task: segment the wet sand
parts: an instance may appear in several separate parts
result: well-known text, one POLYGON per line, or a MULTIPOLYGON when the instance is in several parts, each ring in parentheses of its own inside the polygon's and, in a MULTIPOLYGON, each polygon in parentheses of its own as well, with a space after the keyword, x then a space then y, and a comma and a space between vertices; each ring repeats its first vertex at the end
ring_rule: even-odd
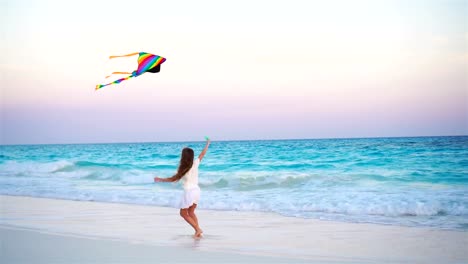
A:
POLYGON ((199 222, 205 233, 202 239, 192 238, 193 230, 179 217, 177 209, 162 207, 94 202, 61 200, 15 196, 0 196, 1 211, 0 226, 3 259, 10 263, 183 263, 195 262, 220 263, 357 263, 468 263, 468 232, 452 230, 346 223, 286 217, 268 213, 198 210, 199 222))

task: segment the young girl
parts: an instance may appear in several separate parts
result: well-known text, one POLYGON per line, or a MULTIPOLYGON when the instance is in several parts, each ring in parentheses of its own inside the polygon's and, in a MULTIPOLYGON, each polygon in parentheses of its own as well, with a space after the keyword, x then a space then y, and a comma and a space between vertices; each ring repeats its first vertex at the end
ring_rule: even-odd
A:
POLYGON ((203 232, 199 226, 197 217, 194 213, 200 198, 200 189, 198 185, 198 170, 199 164, 205 155, 210 144, 210 140, 207 139, 206 145, 196 160, 194 160, 194 151, 190 148, 183 148, 179 166, 176 174, 169 178, 161 178, 155 177, 154 182, 172 182, 182 180, 184 192, 180 202, 180 215, 186 221, 195 229, 195 237, 200 238, 203 232))

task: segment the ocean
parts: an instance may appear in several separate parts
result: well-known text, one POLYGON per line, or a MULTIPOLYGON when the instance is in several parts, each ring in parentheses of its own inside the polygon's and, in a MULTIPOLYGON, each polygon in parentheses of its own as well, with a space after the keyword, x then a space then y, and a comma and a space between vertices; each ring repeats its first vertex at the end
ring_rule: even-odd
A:
MULTIPOLYGON (((213 141, 200 167, 199 180, 202 194, 199 209, 271 212, 290 217, 309 218, 348 222, 468 230, 468 136, 447 137, 370 138, 354 139, 261 140, 255 141, 213 141)), ((193 147, 197 156, 204 146, 204 142, 177 142, 167 143, 70 144, 66 145, 0 145, 0 194, 77 200, 135 204, 176 208, 182 192, 181 183, 153 183, 154 176, 169 177, 175 173, 183 146, 193 147)))

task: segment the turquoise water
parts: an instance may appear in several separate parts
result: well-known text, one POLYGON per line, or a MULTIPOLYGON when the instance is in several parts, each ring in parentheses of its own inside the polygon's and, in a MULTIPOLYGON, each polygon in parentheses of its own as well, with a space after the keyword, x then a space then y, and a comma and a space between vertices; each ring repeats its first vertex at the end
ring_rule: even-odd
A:
MULTIPOLYGON (((468 136, 452 137, 290 140, 264 141, 214 141, 200 167, 200 184, 203 196, 198 208, 218 210, 261 211, 274 212, 286 216, 352 222, 358 222, 457 229, 468 229, 468 136)), ((0 194, 138 204, 176 207, 182 191, 180 184, 163 183, 153 184, 153 176, 170 177, 176 170, 181 149, 186 146, 193 147, 197 155, 204 146, 203 142, 173 143, 89 144, 63 145, 34 145, 0 146, 0 194)))

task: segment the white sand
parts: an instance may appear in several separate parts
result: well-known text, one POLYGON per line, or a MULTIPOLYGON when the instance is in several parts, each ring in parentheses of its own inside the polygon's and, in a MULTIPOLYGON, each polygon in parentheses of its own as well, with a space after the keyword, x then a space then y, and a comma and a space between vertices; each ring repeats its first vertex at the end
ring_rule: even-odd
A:
POLYGON ((198 210, 199 221, 205 232, 204 238, 199 240, 192 239, 193 230, 179 217, 177 209, 160 207, 22 197, 0 196, 0 232, 2 248, 0 260, 5 259, 10 263, 38 263, 39 258, 51 263, 115 263, 121 260, 125 263, 168 262, 196 262, 194 258, 201 262, 216 263, 246 263, 271 262, 290 263, 294 262, 345 263, 468 263, 468 232, 432 229, 333 222, 284 217, 273 214, 249 212, 227 212, 198 210), (35 250, 33 245, 43 245, 50 250, 35 250), (85 255, 84 261, 77 261, 85 255), (30 254, 21 254, 24 250, 30 254))
POLYGON ((298 261, 293 259, 243 255, 230 253, 212 252, 204 252, 191 249, 176 247, 155 246, 142 244, 134 244, 122 241, 105 240, 101 239, 80 238, 71 236, 67 236, 46 234, 35 231, 20 230, 0 227, 0 237, 2 241, 6 241, 2 245, 0 257, 0 263, 43 263, 47 264, 54 263, 169 263, 293 263, 298 261))

